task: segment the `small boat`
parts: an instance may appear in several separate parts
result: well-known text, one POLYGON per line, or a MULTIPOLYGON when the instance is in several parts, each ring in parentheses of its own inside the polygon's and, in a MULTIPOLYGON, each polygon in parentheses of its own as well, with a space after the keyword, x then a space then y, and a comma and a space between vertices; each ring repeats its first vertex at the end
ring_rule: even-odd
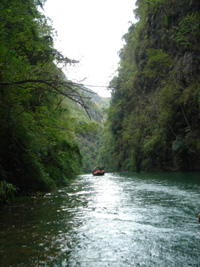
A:
POLYGON ((103 169, 99 167, 95 167, 92 172, 93 176, 101 176, 105 174, 105 173, 104 169, 103 169))

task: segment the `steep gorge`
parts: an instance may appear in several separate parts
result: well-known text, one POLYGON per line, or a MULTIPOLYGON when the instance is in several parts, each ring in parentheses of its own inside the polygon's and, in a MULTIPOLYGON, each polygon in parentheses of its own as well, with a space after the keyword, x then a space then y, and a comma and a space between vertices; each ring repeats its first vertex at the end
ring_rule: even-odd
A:
POLYGON ((114 77, 110 84, 113 88, 107 124, 107 137, 110 141, 110 148, 104 141, 104 162, 108 169, 115 170, 146 171, 194 171, 200 169, 200 128, 199 124, 200 76, 200 2, 196 0, 192 1, 186 0, 179 1, 175 0, 152 0, 146 1, 138 0, 135 12, 138 22, 130 27, 128 33, 124 35, 125 45, 120 52, 120 66, 118 70, 118 76, 114 77))

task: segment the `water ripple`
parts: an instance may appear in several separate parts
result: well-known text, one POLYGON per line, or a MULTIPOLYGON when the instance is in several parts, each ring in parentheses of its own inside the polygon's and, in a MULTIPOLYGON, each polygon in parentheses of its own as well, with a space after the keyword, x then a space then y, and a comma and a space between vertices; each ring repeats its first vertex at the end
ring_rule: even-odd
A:
POLYGON ((200 183, 196 180, 191 178, 186 182, 186 173, 182 179, 180 175, 172 174, 133 174, 128 173, 122 174, 107 174, 102 177, 94 177, 90 175, 81 175, 69 186, 56 192, 46 195, 46 198, 35 200, 31 203, 26 203, 20 207, 12 207, 1 212, 0 233, 0 266, 6 266, 90 266, 111 266, 115 267, 132 266, 200 266, 200 226, 196 217, 200 209, 199 202, 200 183))

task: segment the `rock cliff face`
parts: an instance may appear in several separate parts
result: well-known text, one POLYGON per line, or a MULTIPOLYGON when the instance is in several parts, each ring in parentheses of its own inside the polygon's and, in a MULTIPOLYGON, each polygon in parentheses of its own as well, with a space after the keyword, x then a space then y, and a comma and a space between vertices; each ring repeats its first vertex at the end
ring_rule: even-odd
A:
POLYGON ((200 170, 200 115, 199 111, 200 93, 200 0, 152 0, 146 1, 138 0, 135 13, 139 20, 137 24, 131 26, 128 33, 124 35, 126 44, 120 52, 120 63, 119 74, 111 83, 113 90, 109 119, 114 146, 112 152, 118 162, 115 169, 146 170, 188 170, 200 170), (119 143, 121 144, 119 153, 119 143))

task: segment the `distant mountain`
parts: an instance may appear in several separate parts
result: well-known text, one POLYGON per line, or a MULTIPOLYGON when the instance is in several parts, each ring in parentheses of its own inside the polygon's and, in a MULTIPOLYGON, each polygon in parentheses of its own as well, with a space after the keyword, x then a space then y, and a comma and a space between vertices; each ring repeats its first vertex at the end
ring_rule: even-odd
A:
POLYGON ((83 93, 90 99, 87 101, 86 102, 89 108, 89 114, 93 120, 103 123, 107 117, 106 111, 109 107, 110 103, 110 98, 108 97, 102 97, 95 93, 91 90, 87 88, 85 92, 83 93))
POLYGON ((85 100, 85 104, 88 108, 88 115, 83 107, 77 104, 71 103, 72 107, 70 109, 72 112, 73 117, 76 121, 76 133, 77 139, 81 152, 83 159, 83 165, 82 169, 84 173, 90 173, 95 166, 100 164, 101 161, 100 156, 100 138, 103 133, 104 123, 107 116, 106 110, 109 108, 110 98, 102 97, 92 91, 88 92, 91 90, 85 89, 88 91, 84 91, 84 96, 89 98, 85 100))

